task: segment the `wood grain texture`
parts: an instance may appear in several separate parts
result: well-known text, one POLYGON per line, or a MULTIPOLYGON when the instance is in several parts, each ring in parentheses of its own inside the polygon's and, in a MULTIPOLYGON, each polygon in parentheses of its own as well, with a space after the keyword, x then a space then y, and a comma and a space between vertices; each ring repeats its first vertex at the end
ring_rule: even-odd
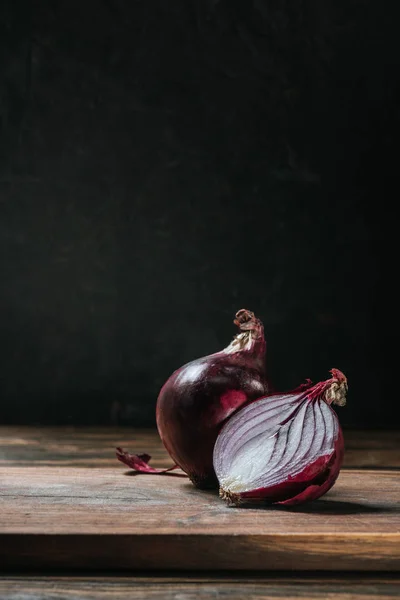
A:
MULTIPOLYGON (((119 428, 29 427, 0 427, 0 466, 11 465, 29 466, 33 464, 46 466, 57 465, 81 467, 115 467, 115 447, 120 446, 134 453, 147 452, 153 457, 151 465, 162 467, 171 466, 171 461, 164 448, 156 431, 152 429, 143 430, 119 428)), ((400 468, 400 431, 352 431, 344 431, 346 448, 344 468, 400 468)))
POLYGON ((354 576, 329 578, 303 577, 252 577, 251 581, 236 577, 181 577, 101 577, 31 577, 26 575, 22 577, 9 576, 0 578, 0 599, 5 600, 70 600, 120 600, 148 598, 152 600, 203 600, 213 598, 224 598, 231 600, 273 600, 278 598, 288 600, 304 598, 310 600, 371 600, 375 598, 382 600, 391 600, 400 596, 400 579, 396 577, 382 577, 378 578, 354 576))
POLYGON ((400 473, 393 471, 348 470, 342 472, 334 489, 319 501, 294 509, 235 509, 227 507, 215 494, 196 490, 185 478, 152 476, 125 476, 126 471, 121 464, 114 468, 30 467, 0 468, 0 563, 6 567, 89 569, 109 569, 282 570, 321 570, 400 571, 400 514, 399 505, 400 473))

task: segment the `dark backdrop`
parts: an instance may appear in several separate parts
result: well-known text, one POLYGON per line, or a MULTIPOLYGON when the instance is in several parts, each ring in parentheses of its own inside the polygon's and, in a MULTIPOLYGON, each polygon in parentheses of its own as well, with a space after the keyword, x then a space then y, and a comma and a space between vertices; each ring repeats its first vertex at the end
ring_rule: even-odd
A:
POLYGON ((241 307, 251 308, 264 320, 268 342, 268 370, 277 388, 291 388, 306 378, 325 379, 331 366, 344 370, 349 380, 348 406, 339 412, 345 426, 393 426, 394 397, 388 385, 394 377, 390 360, 393 322, 389 263, 398 233, 389 212, 390 199, 396 199, 397 149, 399 142, 399 44, 397 4, 354 0, 150 0, 42 1, 3 0, 0 4, 0 192, 1 297, 0 420, 4 423, 94 423, 153 424, 156 395, 167 376, 183 363, 226 346, 234 333, 233 314, 241 307))

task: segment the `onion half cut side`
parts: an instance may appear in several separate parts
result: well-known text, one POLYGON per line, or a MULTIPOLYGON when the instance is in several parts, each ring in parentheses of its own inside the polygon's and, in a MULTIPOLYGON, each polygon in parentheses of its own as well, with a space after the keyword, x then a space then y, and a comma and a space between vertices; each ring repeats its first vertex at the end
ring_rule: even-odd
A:
POLYGON ((331 408, 331 404, 344 405, 347 391, 347 379, 338 369, 331 369, 332 378, 312 386, 310 381, 293 392, 263 397, 240 409, 223 427, 217 439, 214 449, 214 467, 220 486, 220 496, 230 504, 237 505, 247 502, 278 503, 292 505, 319 498, 332 487, 338 476, 343 461, 344 447, 342 431, 335 411, 331 408))

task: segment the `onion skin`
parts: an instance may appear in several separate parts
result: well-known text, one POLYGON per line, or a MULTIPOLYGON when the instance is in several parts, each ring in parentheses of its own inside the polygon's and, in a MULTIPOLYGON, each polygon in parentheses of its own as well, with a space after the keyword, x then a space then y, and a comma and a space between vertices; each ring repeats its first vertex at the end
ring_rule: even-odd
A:
MULTIPOLYGON (((294 472, 278 483, 267 487, 260 487, 256 489, 239 492, 233 492, 228 489, 220 488, 220 496, 231 505, 238 506, 245 503, 267 503, 291 506, 318 499, 328 491, 334 484, 339 474, 344 459, 344 443, 343 434, 335 412, 331 409, 337 430, 332 451, 319 456, 299 472, 294 472)), ((345 394, 347 390, 347 381, 343 373, 336 369, 332 369, 332 379, 312 386, 310 381, 293 392, 288 393, 287 397, 293 397, 294 393, 299 393, 299 407, 302 403, 325 402, 329 407, 333 402, 342 407, 345 403, 345 394)), ((253 407, 261 400, 265 400, 269 398, 261 398, 252 403, 253 407)), ((235 418, 239 421, 241 410, 235 418)), ((218 441, 214 451, 218 453, 218 441)), ((286 394, 278 394, 282 397, 286 394)))
POLYGON ((162 388, 158 397, 156 411, 156 418, 159 434, 167 451, 175 462, 190 478, 196 487, 202 488, 219 487, 213 465, 213 448, 220 429, 228 418, 241 406, 269 392, 269 386, 265 377, 265 355, 266 347, 262 323, 250 311, 243 309, 237 312, 234 322, 241 331, 227 348, 220 352, 188 363, 173 373, 162 388))
POLYGON ((343 462, 344 454, 344 440, 342 431, 340 427, 339 432, 339 436, 336 443, 335 452, 329 461, 325 470, 317 477, 318 481, 310 482, 304 490, 295 496, 285 501, 280 501, 280 505, 293 506, 306 502, 315 500, 321 497, 332 488, 338 477, 343 462), (321 483, 322 479, 325 482, 321 483))

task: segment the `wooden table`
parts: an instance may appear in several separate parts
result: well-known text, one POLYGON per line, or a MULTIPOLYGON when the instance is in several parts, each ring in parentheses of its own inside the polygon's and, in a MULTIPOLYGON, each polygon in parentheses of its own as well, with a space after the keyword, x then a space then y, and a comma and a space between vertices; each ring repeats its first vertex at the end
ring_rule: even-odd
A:
POLYGON ((237 598, 392 598, 400 596, 400 432, 346 432, 346 460, 337 484, 323 499, 296 509, 260 508, 235 509, 227 507, 215 493, 196 490, 185 477, 133 475, 114 458, 114 447, 121 446, 132 451, 152 453, 154 466, 166 466, 172 464, 153 430, 2 427, 0 431, 0 568, 3 574, 0 580, 0 599, 63 598, 178 598, 183 599, 216 597, 237 598))

